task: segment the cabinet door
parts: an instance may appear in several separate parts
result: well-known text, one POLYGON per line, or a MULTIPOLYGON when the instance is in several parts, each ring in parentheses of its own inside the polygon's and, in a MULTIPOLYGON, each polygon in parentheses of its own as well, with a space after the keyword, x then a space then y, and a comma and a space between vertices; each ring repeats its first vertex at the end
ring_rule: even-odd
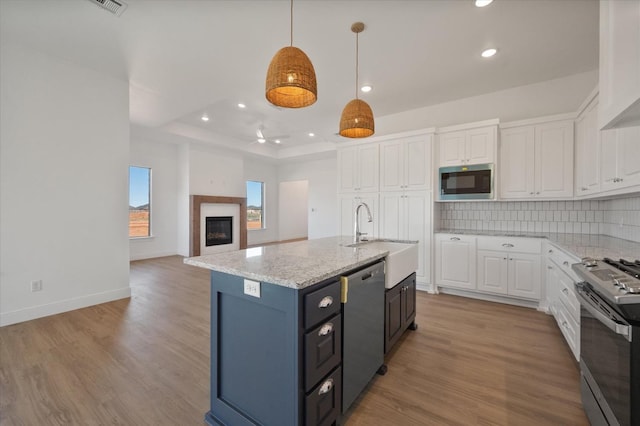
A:
POLYGON ((478 272, 477 287, 478 290, 499 294, 508 294, 508 273, 507 269, 508 263, 508 253, 484 250, 478 250, 477 253, 478 272))
POLYGON ((546 295, 547 303, 551 312, 553 316, 557 319, 557 313, 558 303, 560 303, 559 296, 560 281, 559 276, 559 272, 556 266, 549 260, 547 260, 546 283, 545 287, 546 291, 546 295))
POLYGON ((573 196, 573 121, 562 121, 535 126, 535 196, 542 198, 569 198, 573 196))
POLYGON ((465 289, 476 289, 476 261, 475 254, 476 246, 474 237, 469 237, 461 235, 438 234, 437 238, 436 265, 436 284, 446 287, 453 287, 465 289))
POLYGON ((357 151, 356 147, 351 147, 347 148, 339 149, 337 153, 338 171, 338 192, 351 192, 355 191, 358 185, 357 174, 357 151))
POLYGON ((500 193, 502 199, 529 198, 534 196, 534 127, 532 126, 519 127, 504 129, 501 132, 500 165, 500 193))
POLYGON ((405 176, 404 188, 412 190, 427 190, 431 189, 432 164, 431 147, 432 135, 424 135, 406 140, 404 152, 405 176))
POLYGON ((409 323, 414 321, 416 312, 416 281, 415 277, 412 277, 407 280, 403 282, 404 288, 402 299, 403 309, 403 321, 402 328, 404 329, 409 323))
POLYGON ((601 166, 600 170, 601 186, 601 190, 605 191, 616 188, 617 168, 617 130, 605 130, 601 132, 601 143, 600 156, 601 166))
POLYGON ((405 170, 404 164, 405 152, 405 148, 402 142, 398 141, 392 141, 381 144, 380 149, 380 191, 398 191, 403 189, 405 178, 404 180, 405 170))
POLYGON ((387 352, 399 337, 404 330, 403 326, 402 300, 403 296, 403 285, 397 285, 385 293, 385 352, 387 352))
POLYGON ((362 207, 360 213, 360 232, 366 233, 365 238, 372 238, 378 236, 378 223, 380 219, 378 216, 378 193, 359 193, 355 194, 341 194, 339 197, 340 221, 339 226, 339 234, 345 236, 354 236, 354 230, 355 210, 360 203, 365 202, 369 207, 371 211, 373 222, 367 222, 367 217, 366 210, 362 207))
POLYGON ((438 137, 439 143, 439 167, 454 166, 463 164, 465 157, 466 131, 457 131, 440 134, 438 137))
POLYGON ((621 180, 618 187, 624 187, 640 185, 640 127, 627 127, 625 128, 617 129, 618 135, 618 144, 617 163, 619 167, 618 176, 621 180))
POLYGON ((431 191, 408 191, 404 193, 403 214, 403 220, 406 232, 402 238, 410 240, 416 240, 419 242, 418 247, 419 252, 418 267, 416 274, 420 282, 430 283, 430 273, 431 246, 430 239, 431 233, 429 228, 431 221, 431 191))
POLYGON ((597 193, 600 189, 600 131, 597 124, 597 108, 598 102, 595 100, 588 105, 583 114, 576 120, 575 127, 575 141, 576 175, 575 192, 576 196, 583 196, 597 193))
POLYGON ((380 236, 384 238, 395 239, 406 239, 406 220, 404 216, 405 207, 404 204, 405 201, 403 192, 382 192, 380 195, 380 236))
POLYGON ((379 189, 379 146, 377 144, 373 145, 359 146, 357 156, 359 183, 357 187, 357 191, 370 192, 377 192, 379 189))
POLYGON ((495 160, 496 134, 496 126, 467 130, 466 146, 465 153, 466 153, 465 164, 478 164, 493 163, 495 160))
POLYGON ((539 300, 540 296, 540 281, 541 277, 540 266, 540 256, 518 253, 513 253, 508 256, 508 288, 508 295, 539 300))

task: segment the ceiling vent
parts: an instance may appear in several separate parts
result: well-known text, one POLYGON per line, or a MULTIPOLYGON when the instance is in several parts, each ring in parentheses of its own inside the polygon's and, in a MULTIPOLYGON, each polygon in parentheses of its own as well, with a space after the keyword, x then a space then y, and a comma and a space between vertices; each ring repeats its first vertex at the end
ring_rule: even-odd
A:
POLYGON ((127 4, 123 2, 114 0, 89 0, 89 1, 114 14, 120 17, 127 7, 127 4))

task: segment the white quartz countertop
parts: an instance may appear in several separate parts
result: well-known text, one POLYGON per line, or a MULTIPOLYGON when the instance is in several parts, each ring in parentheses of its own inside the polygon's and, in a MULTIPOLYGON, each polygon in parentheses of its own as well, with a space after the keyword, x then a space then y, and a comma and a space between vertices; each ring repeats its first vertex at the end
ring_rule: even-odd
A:
POLYGON ((365 244, 358 247, 345 247, 352 243, 352 237, 345 236, 316 239, 251 248, 237 251, 187 258, 183 262, 195 266, 263 282, 267 282, 295 289, 302 289, 332 277, 337 276, 387 256, 389 251, 379 249, 365 244))
POLYGON ((600 259, 607 257, 614 259, 624 258, 628 260, 640 259, 640 243, 604 235, 577 234, 567 233, 542 233, 495 231, 462 230, 450 229, 442 229, 435 232, 439 233, 488 236, 518 237, 537 238, 546 238, 558 246, 580 258, 589 257, 600 259))

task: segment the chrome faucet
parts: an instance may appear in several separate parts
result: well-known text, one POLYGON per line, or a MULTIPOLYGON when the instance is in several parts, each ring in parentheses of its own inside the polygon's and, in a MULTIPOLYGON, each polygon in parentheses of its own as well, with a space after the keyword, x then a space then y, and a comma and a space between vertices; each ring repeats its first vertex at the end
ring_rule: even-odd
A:
POLYGON ((362 202, 356 208, 354 218, 354 243, 359 243, 361 235, 367 235, 367 233, 361 233, 359 226, 359 214, 360 208, 364 206, 367 212, 368 218, 368 223, 373 221, 371 213, 369 207, 366 203, 362 202))

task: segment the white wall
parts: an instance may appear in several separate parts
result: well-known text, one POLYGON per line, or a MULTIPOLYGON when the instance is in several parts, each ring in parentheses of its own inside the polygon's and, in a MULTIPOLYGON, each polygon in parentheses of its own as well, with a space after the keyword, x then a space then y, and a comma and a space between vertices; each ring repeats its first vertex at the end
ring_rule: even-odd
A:
POLYGON ((130 296, 129 275, 128 204, 129 125, 128 106, 128 83, 13 44, 2 43, 0 53, 0 155, 1 159, 0 200, 0 326, 130 296), (31 280, 43 280, 42 292, 30 292, 31 280))
POLYGON ((177 190, 177 254, 184 256, 189 256, 190 249, 189 228, 190 215, 189 182, 190 178, 189 157, 189 148, 188 144, 178 145, 177 166, 177 173, 178 177, 177 190))
POLYGON ((383 135, 432 127, 445 126, 498 118, 503 122, 577 111, 580 105, 598 83, 598 74, 596 70, 554 80, 513 88, 491 93, 384 116, 376 117, 376 135, 383 135))
POLYGON ((178 216, 178 186, 180 182, 178 175, 178 145, 147 140, 132 137, 130 147, 130 165, 152 168, 151 218, 152 236, 148 238, 136 238, 130 240, 130 259, 135 260, 173 255, 177 254, 178 242, 178 230, 176 225, 178 216))
POLYGON ((281 165, 278 170, 278 177, 280 182, 303 180, 308 180, 308 238, 311 239, 337 235, 338 229, 337 180, 337 158, 335 152, 331 157, 318 160, 301 161, 281 165))
POLYGON ((242 154, 225 151, 211 147, 192 144, 189 149, 189 195, 229 196, 236 197, 246 197, 246 186, 244 182, 244 164, 242 154))
POLYGON ((248 230, 248 245, 253 245, 282 240, 279 236, 278 220, 279 214, 279 190, 277 170, 276 166, 269 163, 251 158, 244 161, 244 169, 243 190, 242 197, 246 197, 246 180, 259 181, 264 183, 265 198, 263 208, 265 224, 265 229, 257 230, 248 230))
POLYGON ((309 214, 308 203, 308 180, 280 182, 279 189, 279 240, 288 240, 300 238, 306 238, 308 233, 308 218, 309 214))

